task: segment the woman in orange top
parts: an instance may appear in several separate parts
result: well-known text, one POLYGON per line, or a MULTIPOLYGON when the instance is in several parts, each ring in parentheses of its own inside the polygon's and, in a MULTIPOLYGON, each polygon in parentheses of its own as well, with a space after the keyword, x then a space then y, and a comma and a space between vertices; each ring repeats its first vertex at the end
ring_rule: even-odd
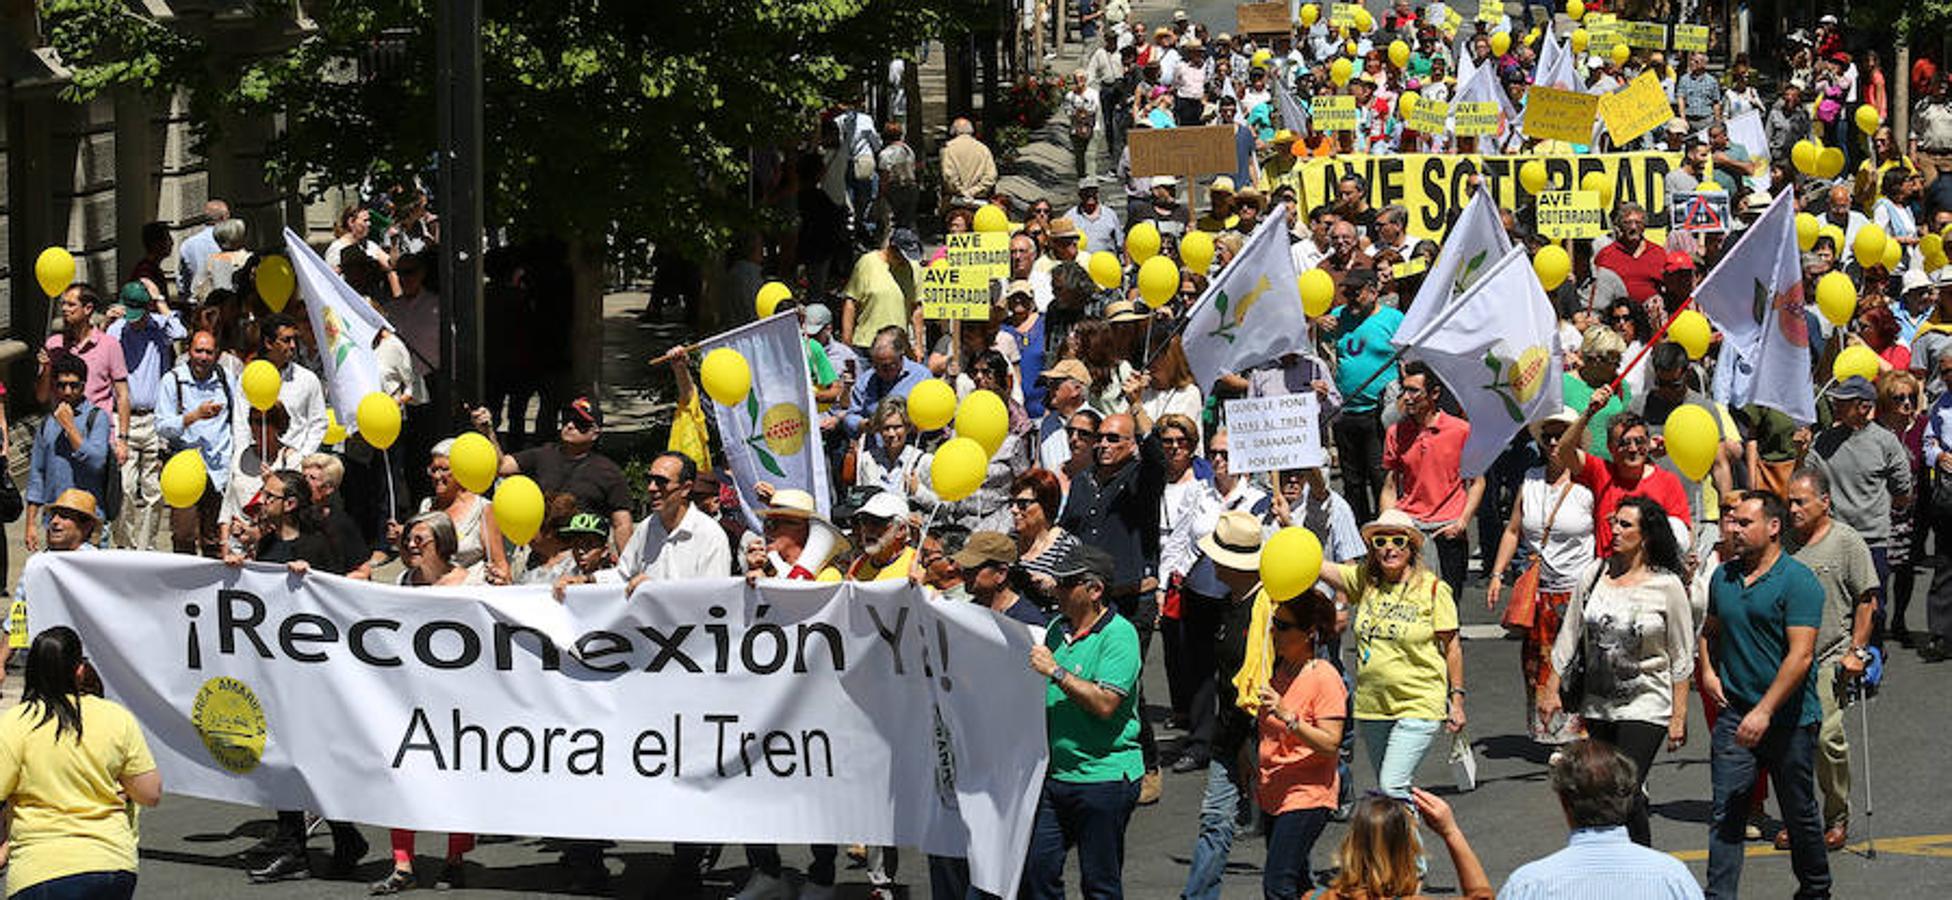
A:
POLYGON ((1263 881, 1265 897, 1287 900, 1311 885, 1309 854, 1336 804, 1338 793, 1337 761, 1347 708, 1347 691, 1339 673, 1330 662, 1317 657, 1316 648, 1335 637, 1337 616, 1331 599, 1312 591, 1273 609, 1270 633, 1276 656, 1269 684, 1259 689, 1259 805, 1271 821, 1265 829, 1268 845, 1263 881))

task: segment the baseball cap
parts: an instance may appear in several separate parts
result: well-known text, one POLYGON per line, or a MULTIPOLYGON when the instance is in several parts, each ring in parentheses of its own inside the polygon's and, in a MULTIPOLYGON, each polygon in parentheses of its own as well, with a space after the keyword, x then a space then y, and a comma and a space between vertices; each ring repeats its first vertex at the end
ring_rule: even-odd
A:
POLYGON ((892 231, 890 237, 890 245, 912 264, 919 263, 922 257, 922 246, 915 232, 907 228, 897 228, 892 231))
POLYGON ((1020 295, 1034 297, 1035 293, 1033 285, 1026 279, 1014 279, 1007 284, 1003 294, 1006 299, 1012 297, 1020 295))
POLYGON ((118 299, 125 308, 124 317, 131 322, 141 318, 148 312, 153 300, 147 288, 139 281, 130 281, 122 286, 119 292, 118 299))
POLYGON ((1232 177, 1223 175, 1215 178, 1209 187, 1210 193, 1225 193, 1232 194, 1235 190, 1235 184, 1232 177))
POLYGON ((951 555, 951 559, 958 567, 973 568, 987 564, 1015 564, 1018 559, 1018 552, 1014 541, 1007 535, 994 531, 978 531, 971 534, 961 550, 951 555))
POLYGON ((802 329, 805 336, 811 337, 815 335, 821 330, 831 325, 833 317, 831 311, 827 306, 820 304, 805 306, 804 321, 802 329))
POLYGON ((1691 255, 1684 251, 1674 250, 1667 253, 1664 270, 1667 274, 1680 271, 1692 271, 1696 268, 1691 255))
POLYGON ((883 520, 888 520, 907 516, 910 511, 906 500, 900 495, 890 491, 881 491, 870 498, 857 512, 857 518, 863 516, 883 520))
POLYGON ((1877 396, 1876 389, 1871 381, 1860 375, 1853 375, 1834 384, 1826 392, 1826 396, 1836 400, 1875 400, 1877 396))
POLYGON ((1113 560, 1106 552, 1098 548, 1079 543, 1071 546, 1070 550, 1051 564, 1049 570, 1052 576, 1060 580, 1084 577, 1092 577, 1108 585, 1113 577, 1114 569, 1113 560))
POLYGON ((609 536, 609 525, 605 518, 594 513, 582 512, 573 515, 569 522, 558 530, 558 534, 565 537, 575 535, 592 535, 604 537, 609 536))
POLYGON ((577 397, 564 407, 561 412, 561 420, 563 424, 575 423, 580 425, 599 428, 603 427, 603 416, 599 403, 592 397, 585 395, 577 397))

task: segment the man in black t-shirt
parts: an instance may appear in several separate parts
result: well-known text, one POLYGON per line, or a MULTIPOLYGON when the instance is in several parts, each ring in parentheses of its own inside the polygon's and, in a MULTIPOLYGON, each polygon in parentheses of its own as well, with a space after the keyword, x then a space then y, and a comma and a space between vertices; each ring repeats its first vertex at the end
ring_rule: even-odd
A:
MULTIPOLYGON (((502 456, 501 476, 524 474, 534 480, 544 495, 568 492, 576 497, 581 508, 610 518, 612 546, 619 549, 627 545, 633 528, 632 497, 620 466, 594 449, 604 422, 601 409, 594 397, 580 395, 562 408, 559 441, 502 456)), ((496 438, 483 410, 476 413, 475 424, 492 440, 496 438)))

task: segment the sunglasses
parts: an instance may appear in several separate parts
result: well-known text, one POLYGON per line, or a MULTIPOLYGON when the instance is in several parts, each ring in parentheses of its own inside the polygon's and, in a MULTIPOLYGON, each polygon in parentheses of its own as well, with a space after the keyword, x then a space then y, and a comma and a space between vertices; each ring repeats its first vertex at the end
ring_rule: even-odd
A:
POLYGON ((1302 626, 1298 623, 1285 620, 1278 618, 1271 619, 1271 626, 1274 631, 1280 633, 1301 629, 1302 626))
POLYGON ((1012 498, 1008 503, 1013 510, 1026 511, 1037 505, 1037 501, 1033 498, 1012 498))
POLYGON ((64 380, 56 383, 56 389, 66 391, 79 391, 83 389, 83 383, 79 381, 64 380))
POLYGON ((1643 436, 1641 437, 1623 437, 1617 440, 1618 446, 1625 448, 1644 447, 1649 444, 1649 439, 1643 436))
POLYGON ((1096 434, 1097 440, 1102 443, 1113 444, 1118 444, 1131 439, 1122 434, 1110 432, 1101 432, 1096 434))
MULTIPOLYGON (((1092 441, 1097 439, 1098 435, 1096 431, 1086 428, 1068 427, 1067 432, 1072 439, 1087 441, 1092 441)), ((1952 373, 1947 373, 1948 377, 1952 377, 1952 373)))
POLYGON ((1403 534, 1379 534, 1370 538, 1369 542, 1372 548, 1380 550, 1390 548, 1407 548, 1410 544, 1410 538, 1403 534))
POLYGON ((1918 398, 1916 394, 1907 392, 1892 395, 1893 402, 1899 404, 1915 404, 1918 398))
POLYGON ((668 488, 675 481, 671 477, 654 473, 649 473, 646 477, 649 484, 660 490, 668 488))

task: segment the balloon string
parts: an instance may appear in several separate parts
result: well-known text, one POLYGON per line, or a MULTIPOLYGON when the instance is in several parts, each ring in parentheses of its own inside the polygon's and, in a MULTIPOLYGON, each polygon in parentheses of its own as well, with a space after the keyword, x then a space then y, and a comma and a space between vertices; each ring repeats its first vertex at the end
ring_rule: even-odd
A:
POLYGON ((382 452, 388 502, 386 513, 388 521, 397 521, 397 512, 393 480, 391 476, 390 455, 388 448, 381 448, 382 452))

